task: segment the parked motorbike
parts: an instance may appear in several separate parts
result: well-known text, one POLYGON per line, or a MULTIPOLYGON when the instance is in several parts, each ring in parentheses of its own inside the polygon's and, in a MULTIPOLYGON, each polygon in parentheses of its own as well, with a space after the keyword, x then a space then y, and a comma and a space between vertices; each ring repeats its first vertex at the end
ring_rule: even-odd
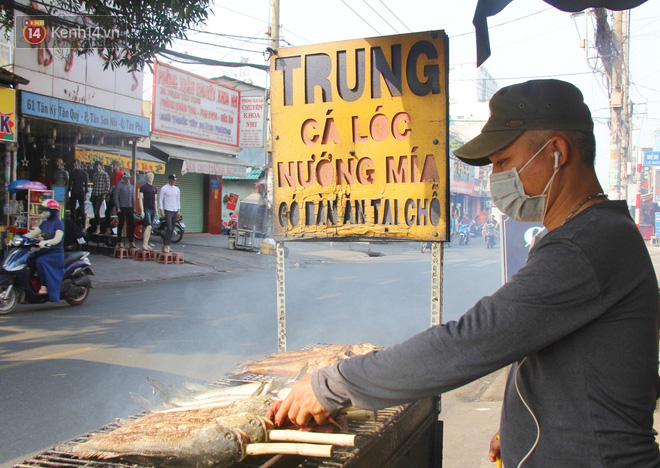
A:
POLYGON ((469 243, 470 237, 469 226, 466 224, 459 224, 458 234, 459 240, 459 245, 463 245, 463 244, 467 245, 469 243))
MULTIPOLYGON (((151 236, 157 236, 164 238, 166 230, 166 217, 155 218, 155 217, 152 225, 151 236)), ((183 222, 183 218, 180 214, 174 225, 171 241, 173 243, 177 243, 181 241, 186 227, 183 222)), ((134 233, 134 237, 139 240, 142 240, 144 236, 144 218, 139 218, 136 222, 134 233)))
MULTIPOLYGON (((0 276, 0 315, 10 314, 18 303, 27 304, 33 304, 44 303, 48 301, 48 294, 38 294, 41 284, 39 279, 27 265, 27 261, 31 248, 38 246, 39 240, 17 235, 11 242, 13 248, 4 259, 0 276)), ((71 306, 80 305, 86 301, 92 287, 90 275, 94 274, 92 270, 88 252, 84 251, 65 252, 63 277, 60 289, 60 298, 66 300, 71 306)))

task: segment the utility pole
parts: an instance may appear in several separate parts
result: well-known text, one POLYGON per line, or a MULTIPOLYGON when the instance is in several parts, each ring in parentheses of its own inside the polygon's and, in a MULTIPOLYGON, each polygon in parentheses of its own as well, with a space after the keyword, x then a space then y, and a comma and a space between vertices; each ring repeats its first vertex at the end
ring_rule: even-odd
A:
POLYGON ((610 151, 609 194, 611 199, 628 199, 628 176, 632 173, 630 139, 631 141, 631 105, 629 101, 629 33, 630 11, 613 11, 612 16, 612 27, 608 22, 608 11, 603 8, 596 8, 592 10, 596 20, 595 47, 603 67, 597 70, 605 74, 608 79, 608 90, 610 113, 610 151))
POLYGON ((615 11, 613 15, 612 42, 612 61, 610 71, 610 88, 609 92, 611 117, 611 165, 615 165, 617 172, 617 182, 615 195, 617 199, 627 199, 627 194, 630 159, 630 117, 628 91, 628 46, 629 10, 624 11, 615 11))
POLYGON ((271 11, 271 20, 269 33, 270 37, 270 46, 273 50, 277 51, 279 47, 280 35, 280 0, 272 0, 271 11))

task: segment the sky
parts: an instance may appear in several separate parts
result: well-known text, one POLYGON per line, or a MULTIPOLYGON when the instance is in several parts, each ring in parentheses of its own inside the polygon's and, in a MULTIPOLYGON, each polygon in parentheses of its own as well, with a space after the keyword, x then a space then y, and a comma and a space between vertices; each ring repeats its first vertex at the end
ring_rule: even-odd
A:
MULTIPOLYGON (((594 117, 597 142, 597 172, 603 183, 609 169, 609 107, 604 76, 593 69, 597 62, 587 57, 589 51, 579 47, 582 38, 593 45, 593 27, 584 14, 575 15, 558 10, 540 0, 513 0, 503 11, 488 20, 492 55, 483 65, 500 87, 534 78, 555 78, 571 82, 581 89, 594 117)), ((478 1, 415 0, 280 0, 281 46, 301 46, 359 38, 392 35, 429 30, 444 30, 448 36, 450 64, 476 64, 476 45, 472 18, 478 1)), ((241 1, 215 0, 215 5, 206 25, 197 29, 211 33, 191 32, 188 36, 189 41, 179 41, 171 48, 193 55, 228 61, 268 64, 263 51, 267 46, 271 9, 270 0, 247 0, 241 1)), ((634 105, 632 146, 654 147, 654 134, 660 127, 660 31, 657 27, 660 16, 660 0, 650 0, 631 11, 630 46, 630 98, 634 105)), ((223 75, 233 76, 261 86, 268 86, 267 72, 249 68, 227 68, 171 63, 178 67, 207 78, 223 75)), ((450 93, 452 81, 468 78, 450 73, 450 93)), ((150 96, 149 77, 145 77, 145 94, 150 96)))

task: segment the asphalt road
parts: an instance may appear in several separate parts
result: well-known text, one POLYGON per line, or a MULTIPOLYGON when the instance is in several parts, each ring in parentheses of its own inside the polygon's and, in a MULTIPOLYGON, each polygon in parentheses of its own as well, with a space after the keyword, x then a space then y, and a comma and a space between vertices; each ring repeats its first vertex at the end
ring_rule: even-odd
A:
MULTIPOLYGON (((0 318, 0 415, 0 467, 8 467, 55 444, 97 428, 115 419, 141 411, 129 396, 129 392, 150 396, 147 376, 175 386, 187 380, 203 383, 221 379, 238 363, 276 350, 276 284, 273 270, 268 268, 144 282, 127 281, 96 289, 83 307, 55 306, 20 306, 13 314, 0 318)), ((367 257, 332 246, 315 254, 327 260, 313 264, 298 263, 286 270, 287 337, 289 350, 313 343, 346 343, 367 341, 383 346, 390 346, 430 326, 430 253, 421 254, 418 244, 399 244, 395 247, 372 245, 371 250, 383 250, 384 256, 367 257)), ((444 322, 459 317, 478 298, 495 290, 500 284, 499 250, 487 250, 481 243, 446 248, 443 281, 444 322)))

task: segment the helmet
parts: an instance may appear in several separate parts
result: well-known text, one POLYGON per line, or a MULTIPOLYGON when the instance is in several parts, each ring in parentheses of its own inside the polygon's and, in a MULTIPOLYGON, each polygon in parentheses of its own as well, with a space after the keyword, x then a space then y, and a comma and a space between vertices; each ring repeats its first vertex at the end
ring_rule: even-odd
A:
POLYGON ((59 210, 60 208, 59 204, 56 200, 52 199, 47 199, 49 200, 44 200, 41 204, 42 207, 50 209, 59 210))

